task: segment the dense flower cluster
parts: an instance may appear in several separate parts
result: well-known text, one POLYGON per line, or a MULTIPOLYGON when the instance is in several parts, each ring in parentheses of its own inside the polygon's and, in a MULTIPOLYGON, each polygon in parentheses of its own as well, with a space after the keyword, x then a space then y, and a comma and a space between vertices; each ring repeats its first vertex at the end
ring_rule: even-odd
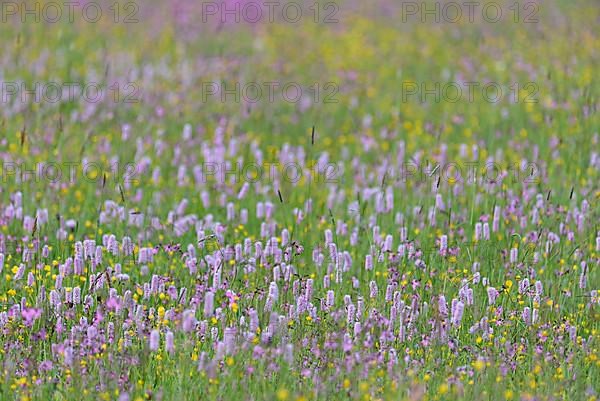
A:
MULTIPOLYGON (((93 35, 80 25, 50 27, 59 39, 45 38, 45 27, 30 27, 25 47, 16 39, 0 62, 10 74, 39 74, 45 80, 64 72, 92 82, 105 73, 107 82, 135 80, 144 90, 141 103, 71 101, 63 103, 15 102, 3 106, 0 154, 4 166, 37 166, 41 163, 103 167, 62 179, 29 178, 12 168, 0 177, 0 399, 172 400, 177 399, 311 400, 352 399, 377 400, 598 400, 599 385, 600 275, 600 166, 597 79, 593 79, 600 39, 591 22, 599 13, 584 6, 575 15, 540 15, 555 22, 534 27, 470 25, 464 26, 394 25, 384 17, 347 15, 351 22, 327 26, 310 21, 300 29, 284 24, 230 26, 225 29, 203 26, 216 41, 207 45, 189 28, 183 33, 155 21, 125 31, 99 22, 93 35), (204 102, 194 90, 201 80, 220 76, 241 81, 256 73, 266 82, 273 71, 288 80, 333 80, 339 84, 339 104, 318 104, 310 100, 256 104, 204 102), (446 74, 456 80, 539 81, 540 103, 403 103, 389 85, 446 74), (443 166, 468 164, 477 174, 456 176, 443 166), (244 36, 233 49, 220 47, 241 31, 244 36), (162 34, 147 45, 142 38, 156 33, 149 26, 162 34), (481 29, 481 43, 468 37, 476 29, 481 29), (51 57, 52 52, 65 53, 66 62, 51 57), (510 40, 528 38, 527 46, 510 40), (481 171, 495 165, 493 176, 481 171), (98 45, 98 34, 110 43, 98 45)), ((181 27, 183 15, 174 12, 172 26, 181 27)), ((182 2, 168 1, 162 7, 183 8, 182 2)), ((143 8, 138 16, 152 18, 143 8)))

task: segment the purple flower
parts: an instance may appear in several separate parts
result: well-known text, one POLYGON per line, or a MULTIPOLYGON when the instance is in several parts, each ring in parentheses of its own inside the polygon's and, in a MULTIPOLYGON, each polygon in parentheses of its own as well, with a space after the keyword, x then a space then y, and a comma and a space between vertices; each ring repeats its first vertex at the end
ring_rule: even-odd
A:
POLYGON ((29 327, 33 326, 34 322, 41 317, 41 309, 31 308, 24 308, 21 312, 22 317, 25 325, 29 327))
POLYGON ((158 330, 152 330, 150 334, 149 345, 150 350, 153 351, 157 351, 159 347, 160 338, 160 334, 158 330))
POLYGON ((493 287, 488 287, 487 291, 488 299, 488 303, 491 305, 495 304, 495 302, 499 294, 499 292, 493 287))

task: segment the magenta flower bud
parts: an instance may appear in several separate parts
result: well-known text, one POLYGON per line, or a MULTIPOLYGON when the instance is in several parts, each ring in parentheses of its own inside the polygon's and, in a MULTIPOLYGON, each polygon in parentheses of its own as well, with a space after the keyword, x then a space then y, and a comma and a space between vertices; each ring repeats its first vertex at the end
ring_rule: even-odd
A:
POLYGON ((289 343, 285 345, 284 354, 284 359, 287 363, 291 365, 294 361, 293 348, 293 344, 289 343))
POLYGON ((455 303, 453 302, 452 318, 451 319, 453 325, 458 326, 459 326, 463 316, 464 308, 464 304, 462 301, 458 301, 455 303))
POLYGON ((279 297, 279 289, 277 285, 274 281, 272 281, 269 286, 269 297, 270 297, 275 301, 277 301, 279 297))
POLYGON ((370 293, 370 298, 376 298, 378 293, 378 289, 377 285, 375 281, 371 281, 369 285, 370 293))
POLYGON ((226 212, 227 216, 226 217, 227 221, 232 221, 235 217, 235 211, 234 204, 230 202, 227 205, 226 212))
POLYGON ((151 351, 157 351, 159 347, 160 338, 160 334, 158 330, 152 330, 150 336, 149 343, 149 347, 151 351))
POLYGON ((384 198, 382 193, 380 192, 376 194, 375 203, 375 211, 378 213, 383 213, 385 210, 384 198))
POLYGON ((66 347, 64 350, 64 361, 65 365, 70 366, 72 366, 73 362, 73 349, 70 347, 66 347))
POLYGON ((489 223, 485 222, 483 225, 483 239, 485 240, 489 240, 490 238, 490 232, 489 223))
POLYGON ((382 249, 383 252, 391 252, 393 245, 393 238, 391 235, 387 235, 385 239, 383 248, 382 249))
POLYGON ((361 316, 363 315, 365 308, 364 298, 363 297, 359 297, 357 301, 357 317, 360 319, 361 316))
POLYGON ((25 216, 23 220, 23 228, 25 231, 32 232, 35 224, 35 219, 30 216, 25 216))
POLYGON ((60 305, 60 295, 56 290, 52 290, 51 292, 50 290, 50 303, 53 305, 51 306, 58 307, 56 306, 60 305))
POLYGON ((401 227, 400 230, 400 241, 404 242, 407 240, 408 236, 408 228, 406 227, 401 227))
POLYGON ((257 261, 261 258, 263 254, 262 243, 260 242, 256 242, 255 245, 255 254, 254 256, 257 261))
POLYGON ((480 241, 482 236, 482 224, 481 222, 477 222, 475 226, 475 239, 476 241, 480 241))
POLYGON ((587 278, 585 273, 583 271, 581 275, 580 273, 579 282, 579 287, 580 289, 584 289, 586 288, 587 278))
POLYGON ((359 335, 362 330, 362 326, 360 322, 356 322, 354 325, 354 331, 353 329, 354 335, 355 337, 359 335))
POLYGON ((146 248, 142 248, 139 250, 138 257, 138 263, 140 264, 144 264, 149 262, 147 255, 148 253, 146 248))
POLYGON ((529 289, 530 284, 528 278, 524 278, 520 283, 519 288, 519 293, 521 294, 526 293, 529 289))
POLYGON ((205 296, 204 305, 204 317, 209 317, 213 315, 214 311, 214 293, 209 291, 210 292, 206 292, 205 296))
POLYGON ((309 302, 312 298, 313 294, 314 280, 312 279, 308 279, 306 283, 306 298, 309 302))
POLYGON ((496 233, 499 229, 500 217, 500 208, 499 206, 495 206, 493 216, 492 230, 496 233))
MULTIPOLYGON (((337 266, 336 271, 335 282, 338 284, 342 283, 343 279, 342 278, 342 269, 338 267, 337 266)), ((341 256, 342 254, 340 253, 339 255, 341 256)))
POLYGON ((533 324, 537 323, 538 318, 538 314, 539 312, 537 308, 534 308, 532 314, 532 324, 533 324))
POLYGON ((350 325, 354 320, 356 308, 353 304, 349 304, 347 308, 347 324, 350 325))
POLYGON ((169 331, 166 333, 165 340, 165 348, 167 352, 171 354, 175 351, 174 342, 174 336, 173 332, 169 331))
POLYGON ((542 282, 538 280, 535 284, 535 291, 536 295, 541 296, 543 292, 543 286, 542 282))
POLYGON ((204 208, 206 208, 210 207, 210 196, 208 192, 206 191, 202 191, 200 195, 201 200, 204 208))
POLYGON ((131 238, 127 236, 124 236, 122 240, 122 249, 125 257, 133 254, 134 247, 131 238))
POLYGON ((531 323, 531 311, 530 307, 525 307, 522 313, 522 318, 526 325, 530 325, 531 323))
POLYGON ((225 350, 226 354, 232 354, 234 351, 236 335, 236 331, 237 332, 235 327, 227 327, 224 331, 224 342, 225 350))
POLYGON ((270 220, 272 217, 274 211, 274 207, 273 203, 269 202, 265 202, 265 219, 270 220))
POLYGON ((448 244, 448 239, 447 235, 442 235, 440 238, 440 251, 442 254, 447 250, 448 244))
POLYGON ((101 264, 103 259, 102 256, 102 248, 101 246, 97 246, 96 248, 95 255, 95 260, 94 258, 95 263, 100 264, 101 264))
POLYGON ((256 216, 259 220, 260 219, 264 218, 264 203, 262 202, 258 202, 256 206, 256 216))
MULTIPOLYGON (((154 294, 158 293, 159 289, 159 283, 160 279, 158 275, 153 275, 151 279, 151 282, 149 288, 149 292, 154 294)), ((148 298, 149 296, 151 294, 148 294, 148 298)))
POLYGON ((494 287, 488 287, 487 292, 488 298, 488 302, 491 306, 492 305, 494 304, 499 293, 494 287))
POLYGON ((216 267, 213 274, 213 289, 218 289, 221 285, 221 267, 219 267, 221 263, 221 261, 219 261, 215 263, 215 267, 216 267))
POLYGON ((392 284, 388 284, 387 288, 386 286, 385 301, 388 302, 392 301, 393 294, 394 290, 394 286, 392 284))
POLYGON ((79 257, 76 257, 74 261, 74 274, 77 275, 83 275, 84 271, 84 263, 83 258, 79 257))
POLYGON ((244 182, 244 183, 242 186, 242 187, 238 193, 237 198, 239 200, 243 199, 247 194, 249 189, 249 184, 248 182, 244 182))
POLYGON ((92 325, 87 328, 87 337, 89 341, 93 341, 96 337, 97 333, 97 331, 96 327, 92 325))
POLYGON ((250 254, 252 250, 252 240, 249 238, 245 238, 244 240, 243 251, 244 255, 250 255, 250 254))
POLYGON ((215 360, 219 361, 223 360, 226 354, 225 345, 223 342, 219 341, 216 345, 215 356, 215 360))
POLYGON ((25 266, 24 264, 20 264, 18 269, 16 273, 15 272, 14 280, 16 281, 22 279, 24 275, 25 271, 25 266))
POLYGON ((344 251, 343 254, 343 271, 349 271, 352 266, 352 258, 349 252, 348 251, 344 251))
POLYGON ((397 318, 397 310, 396 306, 392 305, 390 309, 390 327, 393 328, 393 326, 397 318))
POLYGON ((539 208, 543 208, 544 206, 544 195, 540 193, 539 192, 536 196, 536 207, 539 208))
POLYGON ((380 227, 377 225, 376 224, 373 228, 372 233, 373 239, 376 244, 379 244, 381 240, 380 235, 380 227))
POLYGON ((327 245, 333 242, 333 234, 331 230, 330 229, 326 229, 325 232, 325 245, 327 245))
POLYGON ((326 305, 330 308, 334 306, 334 298, 335 298, 333 290, 328 290, 327 293, 326 301, 326 305))
POLYGON ((468 288, 466 292, 466 297, 467 305, 473 305, 473 290, 472 288, 468 288))
POLYGON ((337 245, 334 243, 330 243, 328 246, 329 255, 331 260, 335 263, 337 263, 337 253, 338 255, 337 249, 337 245))
POLYGON ((443 200, 442 195, 438 193, 435 198, 435 205, 436 209, 440 210, 444 210, 445 208, 445 206, 443 200))
POLYGON ((74 287, 72 293, 72 302, 75 304, 80 304, 81 302, 81 288, 77 286, 78 287, 74 287))
POLYGON ((318 248, 314 248, 312 252, 312 261, 317 264, 319 256, 320 253, 318 248))
POLYGON ((259 327, 259 320, 257 311, 254 309, 250 309, 249 314, 250 319, 249 328, 250 332, 255 333, 256 333, 259 327))
POLYGON ((516 248, 512 248, 510 251, 510 263, 517 263, 518 257, 518 249, 516 248))
POLYGON ((438 307, 440 314, 444 316, 444 317, 448 316, 447 302, 446 301, 445 297, 442 295, 440 295, 438 299, 438 307))
POLYGON ((316 267, 321 267, 325 259, 324 255, 322 253, 318 253, 316 262, 314 263, 318 266, 316 267))
POLYGON ((389 189, 391 189, 389 186, 388 189, 389 191, 386 191, 385 201, 386 205, 386 212, 389 212, 393 210, 394 204, 394 195, 392 191, 390 190, 389 189))
MULTIPOLYGON (((115 236, 110 234, 108 243, 109 242, 107 247, 109 252, 114 256, 118 255, 119 248, 118 243, 115 236)), ((135 216, 138 217, 135 215, 130 215, 131 218, 131 216, 135 216)))
POLYGON ((186 310, 183 314, 183 319, 182 328, 184 332, 188 333, 192 331, 195 327, 196 323, 195 312, 194 310, 186 310))
MULTIPOLYGON (((90 259, 92 256, 95 250, 95 240, 84 240, 83 245, 83 258, 86 259, 90 259)), ((81 242, 77 242, 79 243, 76 243, 76 252, 80 257, 81 255, 81 245, 77 246, 81 242)))
POLYGON ((577 337, 576 335, 577 333, 577 327, 573 326, 569 327, 569 336, 571 340, 575 342, 577 337))

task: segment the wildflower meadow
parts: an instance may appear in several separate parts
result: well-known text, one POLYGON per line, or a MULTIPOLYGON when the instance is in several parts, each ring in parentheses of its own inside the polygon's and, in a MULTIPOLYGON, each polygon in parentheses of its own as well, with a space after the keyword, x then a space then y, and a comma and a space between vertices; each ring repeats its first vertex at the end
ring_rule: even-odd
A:
POLYGON ((0 400, 236 401, 449 400, 595 401, 600 399, 600 79, 600 4, 595 0, 406 1, 402 0, 81 0, 77 1, 19 0, 0 4, 0 400))

